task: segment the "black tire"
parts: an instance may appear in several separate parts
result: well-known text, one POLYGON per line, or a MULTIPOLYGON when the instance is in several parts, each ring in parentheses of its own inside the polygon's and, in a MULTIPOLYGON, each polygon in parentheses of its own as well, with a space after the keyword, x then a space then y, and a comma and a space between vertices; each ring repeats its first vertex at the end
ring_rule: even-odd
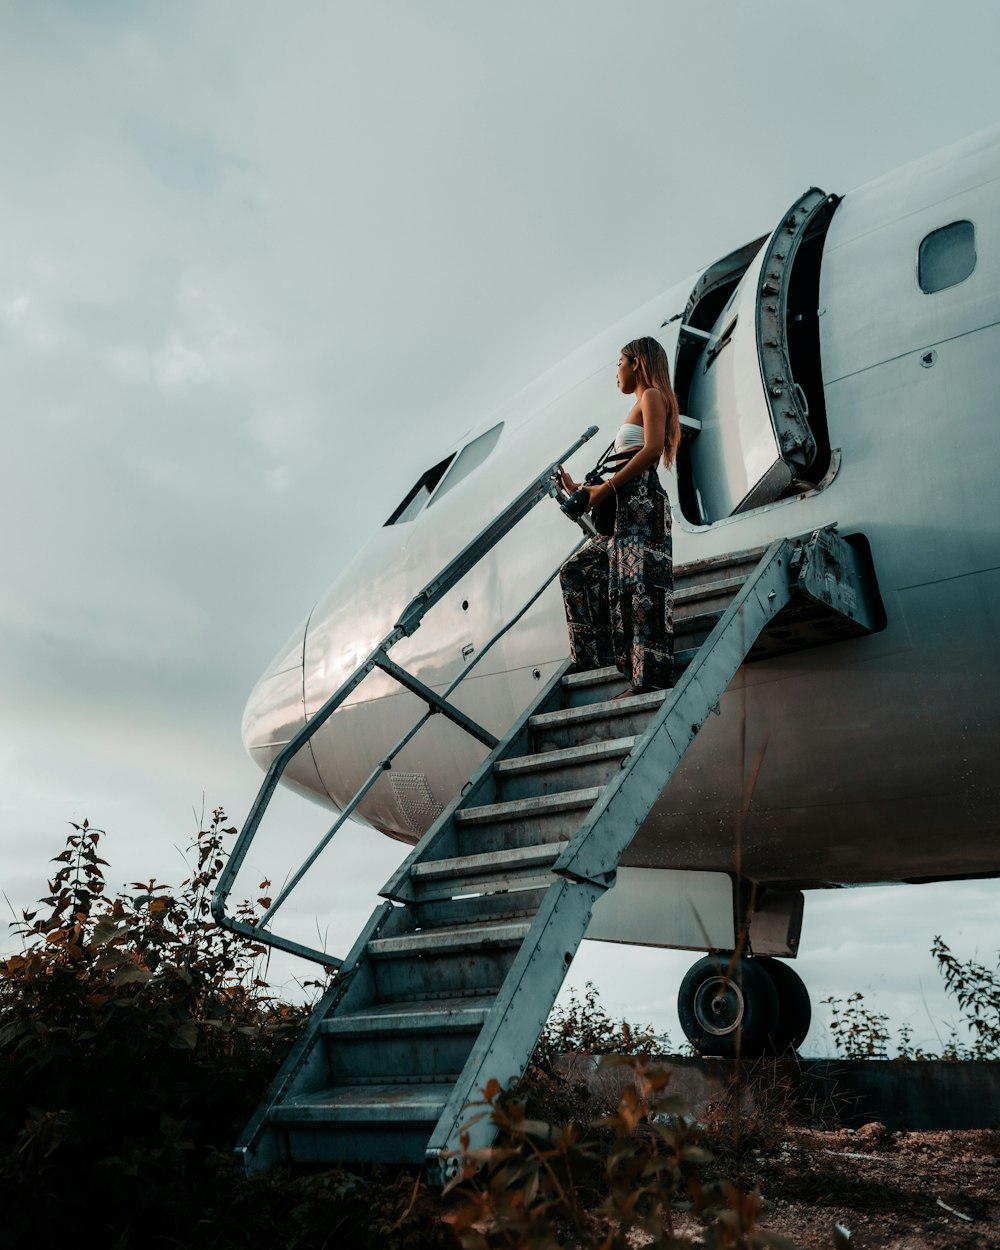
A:
POLYGON ((678 1013, 682 1027, 688 1039, 699 1054, 727 1058, 760 1056, 766 1049, 778 1021, 778 996, 771 978, 751 960, 721 953, 702 958, 689 969, 682 982, 678 998, 678 1013))
POLYGON ((754 964, 763 970, 774 985, 778 1002, 778 1017, 770 1041, 770 1048, 779 1055, 797 1051, 807 1037, 812 1017, 811 1002, 808 990, 801 978, 785 961, 776 958, 763 957, 754 959, 754 964))

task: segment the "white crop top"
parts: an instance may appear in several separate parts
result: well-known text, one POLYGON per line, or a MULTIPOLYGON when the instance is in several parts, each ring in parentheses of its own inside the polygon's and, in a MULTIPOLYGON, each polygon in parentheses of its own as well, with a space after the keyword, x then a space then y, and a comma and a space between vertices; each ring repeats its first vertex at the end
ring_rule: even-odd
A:
POLYGON ((644 446, 644 433, 642 425, 631 423, 625 423, 620 428, 615 439, 615 451, 620 452, 644 446))

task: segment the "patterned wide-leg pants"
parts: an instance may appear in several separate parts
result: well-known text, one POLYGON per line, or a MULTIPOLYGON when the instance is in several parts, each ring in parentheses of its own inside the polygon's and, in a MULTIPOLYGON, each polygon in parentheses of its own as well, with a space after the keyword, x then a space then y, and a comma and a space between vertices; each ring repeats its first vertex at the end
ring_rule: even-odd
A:
POLYGON ((618 489, 615 533, 609 538, 595 538, 563 565, 560 576, 569 634, 571 656, 578 670, 616 665, 633 687, 667 688, 671 685, 673 661, 673 592, 671 524, 670 507, 654 468, 618 489))

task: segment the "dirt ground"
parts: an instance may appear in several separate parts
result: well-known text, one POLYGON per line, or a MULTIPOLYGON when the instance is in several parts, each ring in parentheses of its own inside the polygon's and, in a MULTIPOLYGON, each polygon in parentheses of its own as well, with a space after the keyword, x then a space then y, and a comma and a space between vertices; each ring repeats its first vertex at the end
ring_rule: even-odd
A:
POLYGON ((757 1185, 764 1199, 758 1225, 764 1230, 780 1234, 804 1250, 955 1250, 1000 1246, 1000 1132, 989 1130, 893 1133, 876 1123, 853 1130, 817 1131, 791 1128, 777 1149, 758 1154, 742 1149, 720 1168, 745 1189, 757 1185))

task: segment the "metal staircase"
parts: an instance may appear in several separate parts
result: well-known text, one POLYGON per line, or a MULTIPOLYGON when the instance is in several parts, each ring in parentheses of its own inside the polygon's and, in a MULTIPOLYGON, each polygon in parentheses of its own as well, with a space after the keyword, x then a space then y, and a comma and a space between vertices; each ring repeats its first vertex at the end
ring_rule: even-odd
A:
MULTIPOLYGON (((431 1178, 442 1182, 452 1168, 471 1106, 492 1077, 504 1083, 523 1072, 600 895, 613 886, 619 860, 737 670, 747 658, 853 637, 879 627, 880 604, 864 541, 853 544, 829 529, 756 551, 675 570, 676 683, 671 690, 613 700, 625 684, 616 670, 557 674, 474 774, 462 795, 447 808, 381 891, 385 901, 374 911, 238 1146, 249 1171, 283 1160, 307 1162, 426 1161, 431 1178)), ((490 1142, 493 1126, 482 1116, 467 1129, 472 1148, 490 1142)))

